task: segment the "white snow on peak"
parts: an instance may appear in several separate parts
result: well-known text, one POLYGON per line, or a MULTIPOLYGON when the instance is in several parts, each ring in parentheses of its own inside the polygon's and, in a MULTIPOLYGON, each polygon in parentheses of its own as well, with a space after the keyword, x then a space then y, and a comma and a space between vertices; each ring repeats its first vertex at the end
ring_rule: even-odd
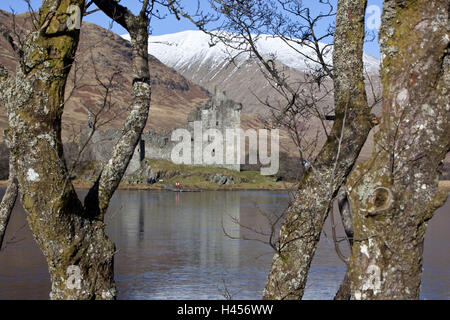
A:
MULTIPOLYGON (((236 55, 237 51, 226 47, 223 43, 219 43, 213 46, 210 45, 211 41, 210 36, 201 31, 192 31, 191 30, 176 33, 149 37, 149 53, 165 64, 177 70, 187 69, 194 64, 198 67, 208 62, 211 69, 221 68, 228 63, 230 55, 236 55)), ((315 57, 313 50, 304 46, 303 47, 293 42, 287 43, 279 38, 275 38, 269 35, 261 35, 257 42, 257 46, 261 54, 266 58, 273 58, 278 61, 291 68, 301 71, 310 70, 315 64, 297 52, 298 51, 309 57, 315 57)), ((364 54, 364 61, 367 71, 375 71, 379 70, 379 60, 368 54, 364 54)), ((332 60, 332 48, 330 46, 329 50, 325 57, 325 62, 331 64, 332 60)), ((239 56, 238 63, 242 63, 249 58, 248 54, 239 56)), ((123 38, 129 40, 129 35, 122 35, 123 38)), ((321 44, 322 48, 326 44, 321 44)))

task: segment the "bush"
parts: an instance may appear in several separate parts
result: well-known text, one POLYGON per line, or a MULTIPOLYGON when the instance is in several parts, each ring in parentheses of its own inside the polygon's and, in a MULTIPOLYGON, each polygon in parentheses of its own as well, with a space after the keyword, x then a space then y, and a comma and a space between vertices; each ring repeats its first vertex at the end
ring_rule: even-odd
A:
POLYGON ((276 176, 277 179, 283 181, 293 182, 297 181, 301 179, 303 175, 303 168, 300 157, 293 157, 285 153, 280 153, 280 168, 278 173, 276 176))
MULTIPOLYGON (((299 157, 293 157, 281 151, 280 156, 279 170, 277 174, 275 174, 275 178, 279 181, 294 182, 300 179, 303 175, 303 166, 301 165, 301 161, 299 157)), ((241 165, 241 171, 260 171, 262 165, 259 162, 259 158, 257 164, 248 164, 248 154, 247 154, 245 164, 241 165)))

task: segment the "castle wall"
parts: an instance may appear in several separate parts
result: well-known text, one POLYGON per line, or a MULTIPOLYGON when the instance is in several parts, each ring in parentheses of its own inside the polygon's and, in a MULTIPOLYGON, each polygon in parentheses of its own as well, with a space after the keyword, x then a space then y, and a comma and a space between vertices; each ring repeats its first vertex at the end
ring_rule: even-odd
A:
MULTIPOLYGON (((201 120, 201 126, 203 133, 210 129, 217 129, 226 139, 226 129, 240 129, 240 113, 243 106, 225 97, 225 93, 216 93, 206 104, 194 110, 189 114, 186 125, 173 129, 187 129, 194 138, 194 123, 201 120)), ((127 170, 126 174, 130 174, 139 169, 143 157, 153 159, 172 161, 171 156, 172 150, 180 142, 171 140, 173 130, 166 132, 161 132, 149 131, 142 134, 142 142, 136 148, 135 152, 127 170)), ((91 149, 92 157, 98 161, 106 161, 110 158, 114 144, 118 140, 120 133, 118 130, 109 130, 95 133, 92 140, 91 149)), ((223 164, 207 164, 203 162, 199 164, 194 164, 194 142, 191 142, 191 165, 210 167, 226 168, 231 170, 240 171, 240 158, 239 139, 236 139, 234 148, 227 147, 227 144, 223 140, 223 164), (235 160, 233 164, 226 164, 227 154, 228 152, 228 157, 232 156, 235 160)), ((212 142, 207 140, 202 143, 203 149, 212 142)))

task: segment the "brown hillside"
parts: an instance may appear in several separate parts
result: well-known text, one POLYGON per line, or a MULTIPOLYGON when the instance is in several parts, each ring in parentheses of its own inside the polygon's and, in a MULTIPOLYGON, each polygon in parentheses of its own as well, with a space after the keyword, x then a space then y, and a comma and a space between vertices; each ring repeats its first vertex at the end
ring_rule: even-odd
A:
MULTIPOLYGON (((120 128, 122 120, 126 117, 126 109, 129 105, 131 100, 130 92, 132 77, 130 44, 114 33, 91 23, 83 22, 79 47, 77 52, 76 63, 72 69, 66 91, 67 101, 63 117, 64 137, 70 139, 73 133, 86 125, 87 109, 95 112, 102 103, 106 90, 100 86, 98 80, 106 83, 114 72, 116 75, 110 101, 111 109, 104 112, 101 120, 112 120, 104 126, 106 127, 120 128), (72 91, 75 78, 76 89, 72 91)), ((184 123, 190 110, 200 105, 208 99, 208 92, 199 86, 194 84, 186 79, 174 70, 166 66, 150 55, 150 63, 152 90, 152 99, 149 120, 146 129, 167 130, 184 123)), ((4 37, 0 37, 0 62, 13 73, 16 65, 16 60, 12 50, 4 37)), ((29 15, 23 14, 15 17, 16 33, 23 36, 25 28, 31 29, 31 20, 29 15)), ((0 9, 0 28, 13 30, 13 15, 0 9)), ((0 108, 0 129, 6 127, 5 109, 0 108)))

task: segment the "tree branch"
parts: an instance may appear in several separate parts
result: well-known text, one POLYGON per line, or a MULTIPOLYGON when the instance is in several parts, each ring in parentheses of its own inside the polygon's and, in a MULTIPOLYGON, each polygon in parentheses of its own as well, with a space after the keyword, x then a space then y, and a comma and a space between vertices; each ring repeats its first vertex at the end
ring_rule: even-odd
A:
MULTIPOLYGON (((5 193, 0 204, 0 250, 2 245, 7 226, 13 209, 15 205, 18 194, 18 182, 16 172, 15 163, 15 159, 12 153, 10 153, 9 164, 9 178, 7 188, 5 193)), ((8 148, 10 147, 7 139, 5 139, 7 142, 8 148)))
POLYGON ((117 2, 112 0, 94 0, 95 5, 100 9, 110 18, 119 24, 130 32, 129 28, 130 29, 134 23, 136 19, 132 12, 125 7, 121 5, 117 2))
POLYGON ((103 169, 99 177, 94 185, 89 191, 85 199, 85 207, 102 221, 107 209, 111 198, 118 186, 124 174, 133 155, 138 142, 147 122, 151 96, 150 75, 148 60, 148 29, 149 23, 148 14, 152 14, 148 10, 149 1, 144 1, 141 11, 139 16, 135 16, 126 8, 113 1, 107 0, 94 0, 94 3, 111 18, 126 28, 129 33, 131 38, 133 73, 133 77, 132 90, 133 100, 130 113, 124 123, 121 136, 114 147, 112 156, 103 169))

